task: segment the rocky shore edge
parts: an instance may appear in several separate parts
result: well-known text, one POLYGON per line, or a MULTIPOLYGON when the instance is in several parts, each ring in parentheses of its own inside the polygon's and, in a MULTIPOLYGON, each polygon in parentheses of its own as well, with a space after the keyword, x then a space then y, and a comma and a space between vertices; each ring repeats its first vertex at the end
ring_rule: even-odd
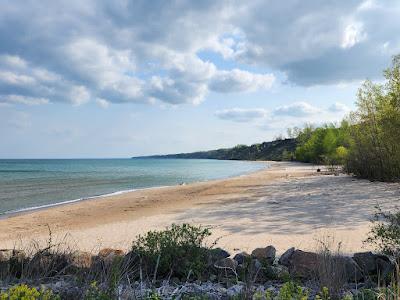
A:
MULTIPOLYGON (((295 280, 303 290, 308 290, 308 299, 314 299, 323 287, 336 284, 341 297, 348 294, 354 296, 364 289, 372 289, 381 285, 383 281, 388 280, 395 270, 395 263, 387 256, 370 252, 360 252, 350 256, 343 256, 326 251, 319 253, 303 251, 299 249, 290 248, 277 258, 275 246, 268 246, 254 249, 251 253, 242 252, 232 255, 222 248, 209 249, 207 263, 209 274, 205 280, 191 280, 190 273, 186 279, 172 277, 151 282, 142 280, 119 282, 117 287, 118 299, 146 299, 154 292, 162 299, 182 299, 189 295, 203 297, 207 299, 242 299, 242 295, 250 295, 254 298, 258 295, 264 300, 268 294, 277 295, 284 284, 295 280)), ((117 249, 105 248, 96 255, 87 252, 77 251, 72 252, 67 255, 57 255, 42 251, 30 256, 21 250, 11 249, 0 249, 0 291, 4 291, 14 285, 23 282, 42 288, 50 289, 57 294, 62 295, 62 299, 80 299, 83 292, 76 284, 76 278, 81 270, 100 270, 104 272, 113 268, 117 260, 121 262, 120 266, 131 267, 135 259, 135 252, 127 252, 117 249), (25 269, 31 269, 31 276, 23 275, 25 269)))

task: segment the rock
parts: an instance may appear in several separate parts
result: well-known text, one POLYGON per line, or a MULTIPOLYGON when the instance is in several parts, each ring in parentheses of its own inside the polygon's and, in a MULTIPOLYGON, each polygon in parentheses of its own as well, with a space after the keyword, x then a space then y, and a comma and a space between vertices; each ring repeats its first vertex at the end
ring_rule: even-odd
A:
POLYGON ((357 263, 350 257, 339 257, 339 261, 337 262, 341 263, 343 272, 343 276, 346 282, 359 282, 363 277, 362 271, 361 270, 357 263))
POLYGON ((257 248, 252 251, 251 256, 261 261, 261 262, 265 262, 270 265, 271 264, 273 263, 275 259, 276 251, 275 247, 271 246, 268 246, 264 248, 257 248))
POLYGON ((268 266, 270 267, 266 270, 268 271, 270 276, 274 279, 283 280, 287 279, 290 276, 288 267, 281 265, 275 265, 271 266, 268 266))
POLYGON ((376 262, 378 274, 382 279, 390 279, 389 276, 394 272, 395 268, 394 264, 390 261, 388 257, 381 255, 377 255, 376 259, 375 263, 376 262))
POLYGON ((210 252, 212 259, 212 260, 216 261, 221 259, 226 258, 230 256, 230 253, 229 253, 225 250, 221 248, 214 248, 216 249, 211 249, 210 252))
POLYGON ((232 286, 227 289, 227 296, 231 298, 237 297, 241 295, 243 293, 244 287, 244 286, 240 284, 237 284, 232 286))
POLYGON ((365 275, 370 274, 375 274, 377 269, 376 263, 375 260, 375 256, 372 252, 368 251, 370 252, 363 252, 355 253, 353 256, 354 261, 358 264, 362 271, 365 275))
POLYGON ((290 265, 290 261, 291 257, 295 250, 295 248, 293 247, 291 248, 290 248, 283 253, 279 259, 278 262, 280 264, 287 267, 290 265))
POLYGON ((289 271, 291 275, 302 278, 309 278, 314 276, 317 274, 319 257, 318 254, 312 252, 308 252, 300 250, 295 250, 292 254, 289 261, 289 271))
POLYGON ((251 266, 253 270, 257 271, 261 269, 262 267, 262 263, 257 259, 253 259, 251 263, 251 266))
POLYGON ((69 258, 69 263, 70 263, 72 267, 85 269, 86 268, 90 268, 92 264, 92 254, 87 252, 79 251, 74 251, 69 258))
POLYGON ((234 260, 230 258, 224 258, 219 260, 214 264, 214 268, 215 267, 219 269, 228 269, 235 270, 238 265, 237 261, 234 260))
POLYGON ((361 270, 364 275, 378 275, 382 278, 386 277, 394 271, 394 265, 387 256, 383 255, 375 254, 371 252, 362 252, 358 253, 355 253, 353 257, 354 261, 357 263, 361 270))
POLYGON ((240 265, 241 265, 245 263, 251 256, 248 253, 244 252, 240 252, 242 253, 238 253, 232 258, 240 265))

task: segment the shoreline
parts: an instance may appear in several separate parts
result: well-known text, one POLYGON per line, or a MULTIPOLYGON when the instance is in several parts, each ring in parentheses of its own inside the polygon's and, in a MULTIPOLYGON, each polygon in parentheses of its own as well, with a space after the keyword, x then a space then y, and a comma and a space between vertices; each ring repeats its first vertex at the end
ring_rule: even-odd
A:
POLYGON ((45 243, 49 236, 50 227, 53 240, 64 243, 71 247, 95 253, 100 248, 118 248, 127 250, 137 235, 152 230, 159 230, 174 223, 190 223, 212 227, 213 236, 209 243, 218 238, 218 246, 233 252, 246 251, 271 244, 277 247, 279 254, 291 247, 312 251, 318 245, 318 241, 329 236, 343 243, 345 252, 352 252, 363 249, 363 242, 369 229, 369 219, 373 213, 373 207, 378 202, 385 208, 399 204, 399 184, 371 182, 352 178, 346 175, 335 176, 316 173, 317 166, 292 162, 270 162, 271 166, 252 173, 231 178, 192 183, 185 185, 135 191, 114 196, 99 198, 94 201, 82 201, 30 212, 0 220, 0 227, 5 229, 0 232, 0 248, 25 247, 32 241, 45 243))
POLYGON ((0 213, 0 220, 6 219, 21 215, 26 214, 37 211, 49 209, 49 208, 72 204, 85 201, 92 201, 98 199, 106 198, 120 195, 134 192, 155 189, 159 189, 171 187, 176 187, 184 185, 222 180, 234 178, 244 176, 258 172, 266 169, 270 167, 272 161, 254 161, 244 160, 242 161, 264 164, 264 167, 254 171, 245 172, 238 175, 234 175, 217 179, 213 179, 197 181, 189 182, 190 183, 183 182, 183 184, 168 185, 154 186, 149 187, 137 188, 125 190, 121 190, 109 193, 97 195, 78 198, 77 199, 65 200, 58 202, 36 206, 29 207, 8 211, 0 213))

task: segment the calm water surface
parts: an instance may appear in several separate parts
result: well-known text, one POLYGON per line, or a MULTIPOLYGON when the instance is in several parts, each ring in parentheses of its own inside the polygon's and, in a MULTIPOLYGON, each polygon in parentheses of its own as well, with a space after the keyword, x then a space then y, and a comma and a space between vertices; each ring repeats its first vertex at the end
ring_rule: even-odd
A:
POLYGON ((102 195, 144 188, 176 185, 184 182, 186 183, 231 177, 248 173, 265 168, 265 163, 238 161, 226 161, 195 159, 74 159, 28 160, 0 160, 0 215, 12 212, 52 205, 67 201, 74 201, 102 195))

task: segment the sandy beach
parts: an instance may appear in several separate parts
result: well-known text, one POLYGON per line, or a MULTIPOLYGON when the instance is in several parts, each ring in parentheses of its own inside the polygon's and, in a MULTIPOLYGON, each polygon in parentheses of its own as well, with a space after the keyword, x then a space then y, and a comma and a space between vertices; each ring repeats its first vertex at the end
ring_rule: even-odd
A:
POLYGON ((273 244, 280 253, 292 246, 307 250, 315 249, 320 241, 330 237, 337 243, 341 242, 343 252, 352 252, 369 248, 362 244, 369 230, 371 217, 377 204, 386 209, 392 208, 400 203, 400 184, 375 182, 356 179, 346 175, 334 176, 317 173, 316 166, 301 163, 271 162, 271 167, 254 173, 234 178, 170 187, 141 190, 118 195, 79 202, 26 213, 0 220, 0 248, 24 247, 33 241, 45 242, 48 238, 50 227, 53 240, 75 248, 94 252, 103 247, 128 249, 136 236, 149 230, 160 229, 173 223, 181 223, 186 222, 213 227, 213 235, 210 241, 218 239, 218 245, 232 252, 242 251, 250 251, 254 248, 273 244))

